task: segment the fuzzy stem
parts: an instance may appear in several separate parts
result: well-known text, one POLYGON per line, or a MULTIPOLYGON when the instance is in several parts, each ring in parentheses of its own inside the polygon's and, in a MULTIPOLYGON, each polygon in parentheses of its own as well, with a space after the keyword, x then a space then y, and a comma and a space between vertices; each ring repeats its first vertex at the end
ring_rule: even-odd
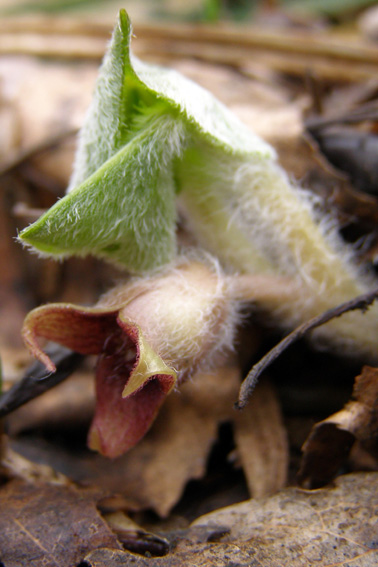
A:
POLYGON ((292 302, 297 299, 299 291, 297 282, 291 278, 272 275, 242 274, 243 275, 226 276, 225 281, 231 297, 239 301, 256 303, 271 310, 279 308, 284 302, 290 301, 292 302))
MULTIPOLYGON (((315 219, 313 202, 309 194, 293 186, 282 169, 272 161, 261 156, 249 160, 232 156, 220 159, 217 151, 210 149, 204 145, 185 154, 182 181, 182 199, 188 213, 188 224, 195 232, 201 245, 217 255, 223 263, 231 269, 242 273, 292 279, 293 284, 287 288, 280 282, 276 291, 271 282, 265 291, 263 285, 251 280, 251 291, 247 293, 247 279, 243 285, 246 298, 259 300, 258 294, 262 293, 261 302, 268 302, 275 310, 274 315, 278 316, 290 328, 316 316, 325 311, 370 290, 370 284, 364 281, 350 261, 345 248, 340 244, 336 234, 331 232, 324 222, 319 224, 315 219)), ((358 350, 377 357, 378 318, 375 305, 365 317, 359 313, 349 313, 341 320, 333 320, 316 333, 337 344, 341 344, 352 352, 358 350)))

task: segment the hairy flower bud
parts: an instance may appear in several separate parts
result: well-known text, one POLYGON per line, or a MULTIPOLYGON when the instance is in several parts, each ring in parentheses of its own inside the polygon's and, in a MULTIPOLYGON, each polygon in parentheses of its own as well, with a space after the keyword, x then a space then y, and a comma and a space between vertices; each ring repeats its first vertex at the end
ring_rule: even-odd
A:
POLYGON ((34 309, 25 319, 23 337, 32 354, 43 362, 53 371, 53 365, 36 340, 41 337, 58 342, 83 354, 98 354, 96 389, 97 401, 95 414, 89 434, 89 446, 111 457, 119 456, 138 442, 148 430, 165 398, 178 381, 186 379, 203 366, 211 366, 232 345, 238 304, 229 297, 229 288, 216 263, 211 264, 183 259, 175 267, 157 276, 132 281, 118 286, 106 294, 94 308, 86 308, 68 304, 51 304, 34 309))

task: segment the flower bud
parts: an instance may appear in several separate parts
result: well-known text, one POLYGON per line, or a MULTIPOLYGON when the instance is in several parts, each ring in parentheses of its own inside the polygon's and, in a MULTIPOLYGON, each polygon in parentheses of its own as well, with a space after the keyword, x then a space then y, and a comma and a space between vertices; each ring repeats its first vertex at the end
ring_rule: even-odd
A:
POLYGON ((56 341, 83 354, 99 354, 96 376, 96 411, 89 435, 89 446, 111 457, 119 456, 138 442, 148 430, 165 398, 178 380, 182 381, 203 367, 210 367, 232 346, 234 329, 237 318, 237 303, 229 298, 229 287, 215 262, 211 265, 195 260, 184 259, 174 268, 157 276, 132 281, 118 286, 106 294, 94 308, 85 308, 67 304, 50 304, 31 311, 24 322, 23 336, 31 352, 53 371, 53 365, 38 344, 38 336, 56 341))

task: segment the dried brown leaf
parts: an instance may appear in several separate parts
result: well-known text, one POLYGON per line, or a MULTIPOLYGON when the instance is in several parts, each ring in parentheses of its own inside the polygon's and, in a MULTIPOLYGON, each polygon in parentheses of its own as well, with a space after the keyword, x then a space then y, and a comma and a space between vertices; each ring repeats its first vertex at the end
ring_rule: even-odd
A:
POLYGON ((94 494, 70 487, 45 484, 29 484, 18 481, 11 481, 0 489, 0 559, 4 567, 27 567, 34 565, 49 567, 74 567, 92 550, 101 547, 121 549, 116 537, 111 531, 96 509, 94 494))
POLYGON ((367 366, 365 366, 361 375, 356 378, 355 386, 353 391, 352 402, 345 409, 349 415, 346 421, 350 427, 347 428, 353 432, 358 440, 365 444, 369 444, 374 452, 378 451, 378 369, 367 366), (352 403, 354 408, 352 411, 352 403))
POLYGON ((130 553, 105 549, 97 549, 86 556, 85 560, 90 567, 149 567, 223 567, 227 566, 250 567, 278 566, 283 567, 336 567, 375 567, 378 561, 377 520, 378 493, 377 489, 378 475, 373 473, 359 473, 339 478, 335 487, 312 492, 294 488, 286 489, 273 497, 262 500, 252 500, 211 513, 196 520, 192 528, 181 534, 172 544, 172 552, 162 558, 147 559, 130 553))
POLYGON ((23 480, 29 483, 47 483, 69 485, 70 481, 67 477, 57 472, 51 467, 47 465, 31 461, 16 452, 12 450, 5 435, 3 435, 1 439, 2 446, 1 449, 0 474, 9 479, 16 479, 23 480))
POLYGON ((234 420, 234 434, 235 440, 251 496, 258 498, 273 494, 284 487, 287 479, 288 463, 289 458, 286 431, 282 419, 280 407, 273 388, 267 381, 262 381, 256 388, 249 404, 243 411, 235 413, 234 420))
POLYGON ((142 554, 148 554, 156 556, 163 556, 167 554, 169 550, 169 542, 164 538, 156 535, 143 529, 132 520, 122 511, 116 511, 103 516, 113 531, 117 536, 119 540, 127 550, 142 554))
POLYGON ((298 476, 301 484, 313 488, 324 485, 332 479, 346 460, 355 441, 359 441, 365 449, 371 452, 374 456, 378 456, 378 369, 365 366, 361 375, 356 378, 352 399, 342 410, 315 425, 312 429, 303 447, 304 453, 300 470, 298 476))
MULTIPOLYGON (((12 143, 12 150, 1 157, 1 167, 16 161, 17 157, 46 144, 47 141, 65 132, 74 130, 81 124, 84 113, 89 104, 92 90, 97 71, 97 65, 92 63, 61 63, 41 61, 36 58, 16 57, 3 56, 0 60, 0 73, 1 87, 0 96, 10 100, 10 110, 17 115, 17 143, 12 143)), ((64 171, 63 180, 70 174, 71 159, 68 164, 69 169, 64 171)), ((54 172, 62 178, 59 170, 54 172)))
POLYGON ((107 459, 96 454, 74 454, 69 451, 64 451, 53 445, 24 445, 16 440, 13 444, 14 449, 31 459, 46 463, 75 481, 90 483, 114 494, 121 494, 128 503, 128 508, 132 510, 153 509, 161 516, 166 516, 179 499, 188 481, 192 479, 199 479, 205 474, 209 452, 217 438, 219 424, 231 418, 235 414, 232 404, 238 390, 240 378, 238 366, 227 366, 209 373, 199 374, 168 397, 155 423, 144 439, 124 456, 113 460, 107 459))

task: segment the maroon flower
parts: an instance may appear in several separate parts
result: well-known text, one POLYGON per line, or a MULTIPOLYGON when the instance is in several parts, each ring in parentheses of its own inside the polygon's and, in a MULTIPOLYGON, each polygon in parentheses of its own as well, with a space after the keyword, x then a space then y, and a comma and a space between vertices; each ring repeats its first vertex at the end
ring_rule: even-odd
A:
POLYGON ((23 339, 33 355, 45 364, 50 371, 55 371, 55 366, 39 345, 38 336, 54 341, 85 355, 98 354, 96 373, 96 411, 89 433, 89 446, 109 457, 117 457, 132 447, 145 435, 167 395, 175 385, 177 380, 181 382, 205 364, 210 364, 218 354, 231 344, 236 312, 233 301, 228 300, 224 281, 217 271, 199 262, 182 261, 179 266, 162 275, 133 281, 117 287, 103 297, 95 307, 88 308, 67 304, 49 304, 35 309, 27 315, 23 329, 23 339))

